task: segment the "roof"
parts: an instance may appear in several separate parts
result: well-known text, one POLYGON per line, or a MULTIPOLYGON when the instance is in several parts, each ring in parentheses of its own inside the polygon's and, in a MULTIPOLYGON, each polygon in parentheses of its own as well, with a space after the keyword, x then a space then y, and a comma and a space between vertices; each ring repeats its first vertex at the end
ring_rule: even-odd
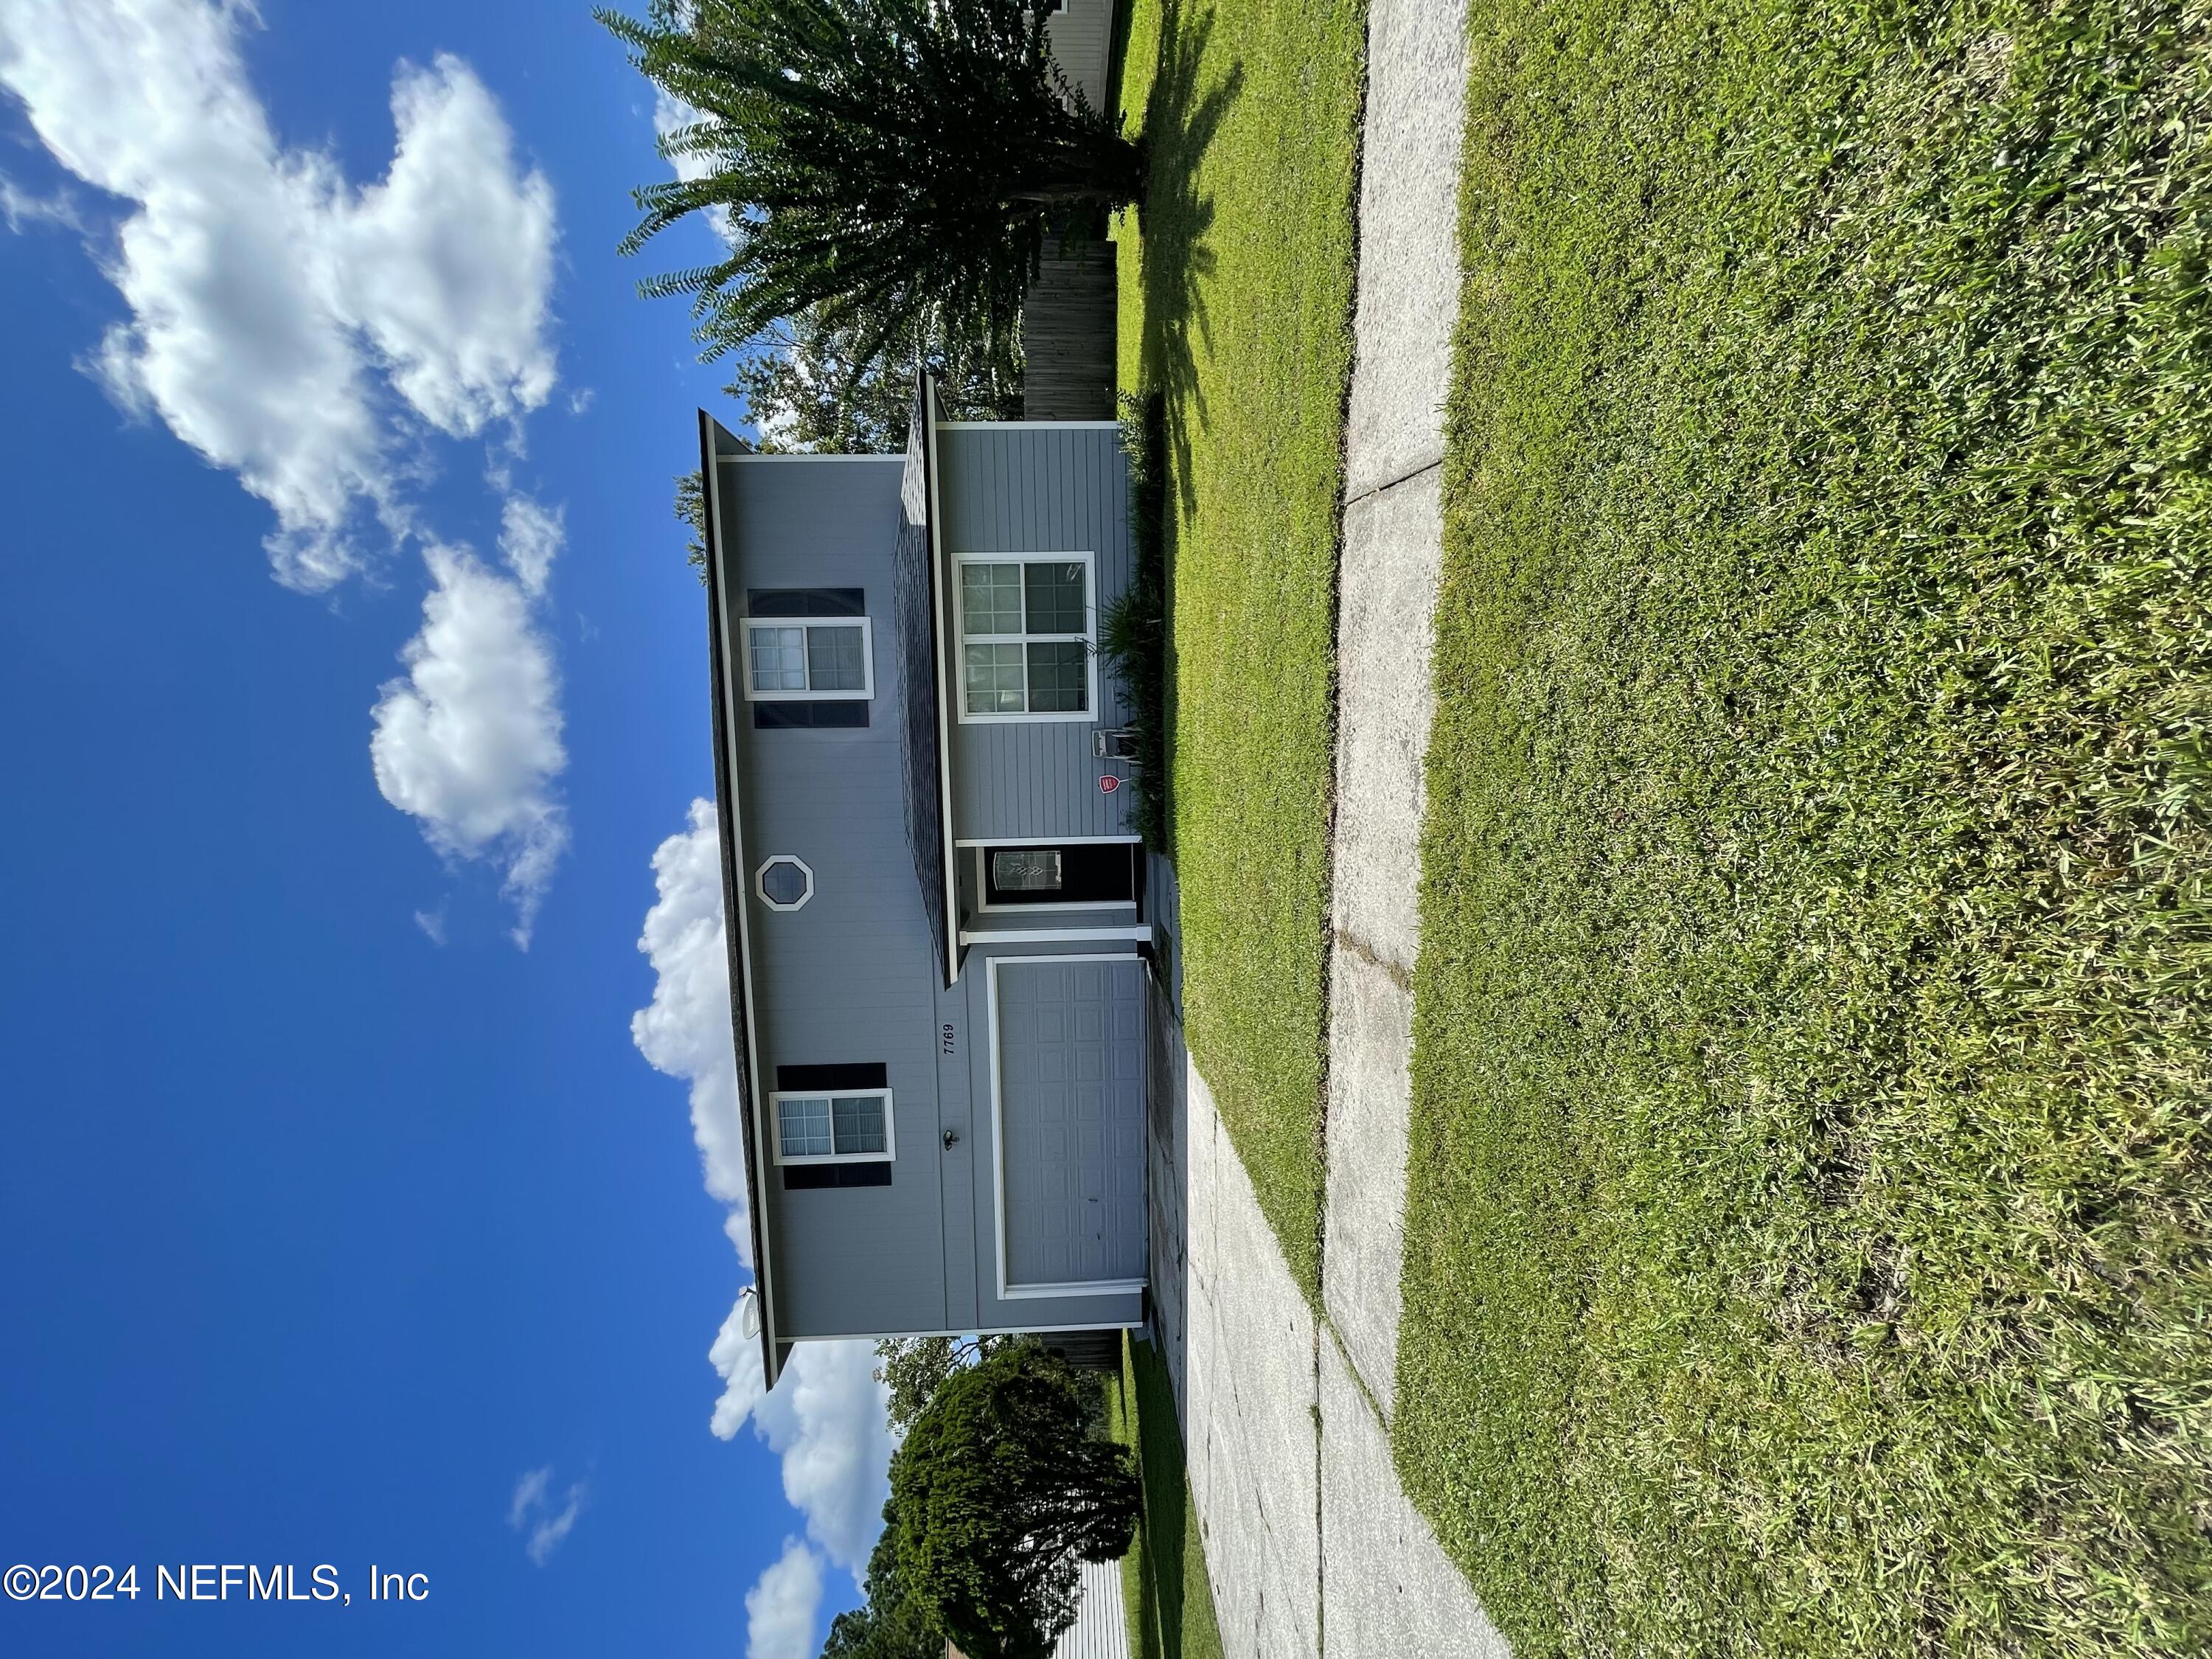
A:
POLYGON ((937 477, 934 379, 924 370, 918 374, 901 495, 901 519, 895 562, 895 604, 903 706, 903 780, 908 837, 944 985, 950 987, 957 975, 957 937, 951 926, 958 912, 952 846, 947 720, 943 689, 946 653, 940 532, 936 510, 937 477))
POLYGON ((737 774, 732 760, 735 735, 730 712, 728 612, 723 602, 720 460, 726 440, 728 453, 738 453, 738 444, 704 409, 698 411, 704 511, 714 759, 736 1080, 750 1240, 761 1316, 759 1336, 765 1386, 774 1387, 783 1357, 776 1339, 760 1177, 758 1101, 750 1002, 749 927, 739 871, 742 867, 737 774))

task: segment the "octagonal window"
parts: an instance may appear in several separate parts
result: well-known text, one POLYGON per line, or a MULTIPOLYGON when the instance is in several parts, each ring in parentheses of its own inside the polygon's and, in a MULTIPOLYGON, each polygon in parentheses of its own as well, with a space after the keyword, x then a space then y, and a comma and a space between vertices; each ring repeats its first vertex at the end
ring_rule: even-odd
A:
POLYGON ((777 855, 764 861, 756 872, 756 889, 761 899, 770 908, 781 911, 797 910, 812 896, 814 886, 813 872, 802 860, 790 855, 777 855))

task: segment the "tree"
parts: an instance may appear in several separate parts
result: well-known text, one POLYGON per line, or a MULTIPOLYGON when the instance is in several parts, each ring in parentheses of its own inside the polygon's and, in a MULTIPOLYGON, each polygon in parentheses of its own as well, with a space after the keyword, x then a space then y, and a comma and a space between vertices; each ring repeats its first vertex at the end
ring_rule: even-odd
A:
POLYGON ((702 471, 697 468, 677 476, 673 509, 675 517, 690 529, 691 534, 687 544, 687 560, 702 586, 708 580, 707 530, 706 507, 702 471))
POLYGON ((884 1516, 885 1526, 870 1557, 864 1588, 867 1600, 863 1607, 840 1613, 831 1625, 819 1659, 942 1659, 945 1639, 933 1630, 923 1609, 908 1594, 898 1574, 895 1509, 887 1504, 884 1516))
POLYGON ((1048 232, 1079 232, 1112 208, 1136 200, 1145 175, 1141 149, 1065 81, 1049 59, 1043 7, 1018 0, 695 0, 688 6, 661 3, 642 21, 601 9, 598 19, 627 45, 640 71, 700 118, 661 138, 660 151, 683 175, 633 192, 644 218, 620 246, 629 254, 687 215, 720 210, 732 244, 727 258, 647 280, 642 294, 692 295, 707 359, 746 346, 777 321, 818 313, 822 327, 853 331, 855 360, 870 363, 891 340, 1011 340, 1048 232))
POLYGON ((889 1389, 888 1419, 893 1430, 902 1436, 909 1431, 945 1382, 973 1364, 1007 1347, 1033 1340, 1024 1335, 988 1334, 962 1337, 937 1336, 884 1339, 875 1345, 878 1363, 873 1376, 889 1389))
POLYGON ((1019 351, 1010 341, 975 338, 943 339, 924 343, 895 336, 872 360, 858 355, 866 324, 832 326, 820 306, 797 319, 780 322, 767 331, 763 349, 742 362, 726 391, 744 403, 760 434, 763 452, 805 451, 835 453, 896 453, 907 447, 916 368, 926 364, 939 378, 939 410, 950 420, 1015 420, 1023 415, 1023 368, 1019 351))
POLYGON ((1031 1345, 1003 1349, 945 1381, 892 1460, 890 1519, 896 1534, 900 1579, 936 1630, 975 1659, 1043 1659, 1075 1616, 1079 1562, 1115 1560, 1127 1550, 1139 1511, 1139 1487, 1128 1450, 1092 1432, 1092 1413, 1075 1375, 1065 1363, 1031 1345))

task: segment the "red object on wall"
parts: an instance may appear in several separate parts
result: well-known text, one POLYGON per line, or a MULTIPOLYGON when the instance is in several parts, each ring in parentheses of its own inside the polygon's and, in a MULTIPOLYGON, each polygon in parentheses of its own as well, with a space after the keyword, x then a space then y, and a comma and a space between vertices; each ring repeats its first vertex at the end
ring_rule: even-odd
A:
POLYGON ((1102 775, 1099 780, 1099 787, 1102 793, 1111 793, 1116 791, 1120 787, 1121 780, 1115 774, 1102 775))

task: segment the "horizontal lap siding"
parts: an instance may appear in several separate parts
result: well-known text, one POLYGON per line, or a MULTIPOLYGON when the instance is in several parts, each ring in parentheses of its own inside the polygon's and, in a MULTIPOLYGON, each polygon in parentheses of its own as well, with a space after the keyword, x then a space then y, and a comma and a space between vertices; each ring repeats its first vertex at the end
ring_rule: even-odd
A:
MULTIPOLYGON (((1127 468, 1117 431, 1110 428, 1013 425, 947 428, 939 434, 939 507, 947 561, 964 553, 1022 555, 1088 551, 1094 555, 1094 609, 1099 612, 1127 587, 1130 576, 1127 468)), ((1097 787, 1101 774, 1127 770, 1092 758, 1092 733, 1097 725, 1121 725, 1127 718, 1127 700, 1103 659, 1097 664, 1097 707, 1091 721, 961 723, 958 657, 950 665, 955 837, 1052 839, 1127 834, 1126 788, 1109 794, 1097 787)), ((948 603, 957 611, 957 576, 947 575, 948 603)))
MULTIPOLYGON (((741 615, 747 587, 862 587, 872 629, 874 693, 866 728, 754 730, 747 702, 737 702, 739 794, 762 1091, 774 1091, 776 1066, 883 1062, 894 1100, 895 1154, 889 1187, 785 1191, 773 1156, 774 1116, 763 1101, 763 1193, 780 1335, 801 1338, 944 1327, 948 1312, 939 1091, 938 1012, 933 942, 904 825, 899 641, 891 592, 901 469, 878 461, 750 459, 723 465, 724 529, 736 576, 732 597, 741 615), (814 872, 814 895, 798 911, 774 912, 758 901, 753 876, 763 860, 780 854, 800 858, 814 872)), ((963 1238, 957 1254, 963 1276, 972 1276, 971 1249, 963 1238)))

